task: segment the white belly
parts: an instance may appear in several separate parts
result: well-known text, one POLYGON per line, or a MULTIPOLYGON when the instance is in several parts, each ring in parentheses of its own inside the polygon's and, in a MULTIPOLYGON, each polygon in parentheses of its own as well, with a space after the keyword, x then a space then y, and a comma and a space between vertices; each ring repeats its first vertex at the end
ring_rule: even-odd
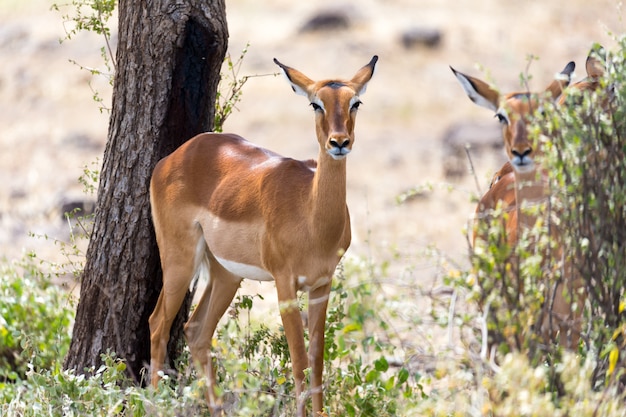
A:
POLYGON ((240 277, 253 280, 260 281, 271 281, 275 278, 268 272, 260 267, 227 260, 222 258, 216 257, 217 261, 227 270, 233 274, 240 277))

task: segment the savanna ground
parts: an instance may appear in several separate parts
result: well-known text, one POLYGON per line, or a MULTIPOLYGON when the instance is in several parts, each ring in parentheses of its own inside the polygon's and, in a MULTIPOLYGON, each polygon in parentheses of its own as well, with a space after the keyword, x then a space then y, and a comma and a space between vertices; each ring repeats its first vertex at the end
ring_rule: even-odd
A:
MULTIPOLYGON (((541 90, 568 61, 576 61, 578 78, 584 76, 584 59, 593 42, 614 46, 613 34, 624 32, 621 10, 616 1, 545 1, 507 2, 492 0, 464 1, 406 1, 315 2, 227 0, 230 54, 235 59, 247 48, 238 76, 263 75, 247 80, 240 103, 223 128, 286 155, 303 159, 313 157, 317 152, 311 112, 303 98, 294 96, 272 62, 274 57, 316 79, 334 76, 350 76, 376 53, 380 57, 376 72, 364 97, 356 129, 357 140, 348 165, 348 198, 353 224, 353 243, 349 254, 370 259, 373 264, 390 263, 384 290, 396 293, 408 282, 427 291, 438 286, 441 267, 468 267, 465 227, 474 210, 473 198, 486 188, 488 179, 504 158, 501 153, 472 155, 480 191, 469 173, 463 179, 451 180, 442 175, 443 133, 454 123, 473 121, 490 122, 490 115, 469 102, 447 66, 492 79, 504 92, 518 89, 530 55, 540 58, 530 64, 531 89, 541 90), (352 18, 349 30, 300 34, 299 29, 316 10, 347 10, 352 18), (399 40, 404 31, 412 28, 438 29, 444 35, 438 48, 418 47, 406 50, 399 40), (422 189, 420 197, 398 205, 398 196, 416 187, 422 189)), ((49 10, 53 0, 6 0, 0 6, 0 223, 0 254, 10 260, 32 250, 42 259, 63 261, 60 249, 52 240, 68 241, 70 230, 59 209, 66 202, 91 199, 78 180, 85 166, 96 169, 101 160, 107 133, 108 113, 99 107, 109 107, 111 90, 105 77, 94 77, 77 65, 104 69, 100 52, 104 40, 93 34, 83 34, 59 44, 65 33, 61 14, 49 10), (104 100, 100 105, 93 100, 94 91, 104 100)), ((435 352, 451 340, 433 325, 418 328, 414 343, 425 353, 435 352)), ((266 301, 255 301, 255 305, 276 312, 272 285, 251 283, 242 290, 250 294, 263 293, 266 301)), ((404 301, 426 310, 427 297, 404 301)), ((75 289, 76 283, 70 279, 65 285, 75 289)))

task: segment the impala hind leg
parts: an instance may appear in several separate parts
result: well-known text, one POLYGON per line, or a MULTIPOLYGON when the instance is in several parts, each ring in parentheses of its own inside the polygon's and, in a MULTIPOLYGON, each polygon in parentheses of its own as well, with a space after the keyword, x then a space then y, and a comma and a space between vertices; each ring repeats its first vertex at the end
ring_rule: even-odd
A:
POLYGON ((163 287, 160 294, 155 308, 149 319, 149 323, 151 338, 151 374, 150 381, 152 386, 156 387, 160 378, 158 374, 164 363, 172 324, 183 302, 192 279, 195 273, 193 262, 188 265, 176 265, 169 267, 164 267, 163 274, 163 287))
POLYGON ((544 327, 552 330, 553 335, 551 340, 556 341, 556 334, 558 331, 558 340, 561 347, 576 351, 581 337, 582 329, 583 310, 586 299, 585 295, 581 293, 581 289, 584 285, 582 280, 576 280, 575 284, 561 283, 556 287, 555 299, 552 308, 544 322, 547 322, 544 327))
POLYGON ((217 383, 211 354, 212 338, 219 321, 229 306, 240 286, 242 279, 232 274, 221 266, 212 256, 209 261, 210 278, 207 286, 197 306, 185 327, 185 332, 193 361, 207 379, 208 385, 206 394, 212 417, 221 415, 222 405, 216 394, 215 388, 217 383))
POLYGON ((200 259, 198 248, 205 248, 199 228, 191 226, 187 229, 178 229, 176 236, 164 235, 155 215, 155 228, 163 273, 163 286, 155 308, 149 319, 151 346, 151 372, 150 381, 152 386, 156 387, 160 378, 158 374, 164 363, 172 324, 184 300, 192 280, 197 273, 200 259))

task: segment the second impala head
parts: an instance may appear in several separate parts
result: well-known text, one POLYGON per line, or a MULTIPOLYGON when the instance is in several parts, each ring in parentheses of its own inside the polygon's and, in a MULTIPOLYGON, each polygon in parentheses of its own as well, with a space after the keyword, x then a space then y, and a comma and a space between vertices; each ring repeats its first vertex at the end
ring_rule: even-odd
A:
POLYGON ((512 166, 519 173, 532 173, 536 167, 535 158, 540 152, 539 141, 530 137, 528 127, 532 120, 534 113, 541 108, 542 103, 546 100, 556 101, 570 82, 575 66, 574 62, 569 62, 547 87, 544 92, 537 94, 532 94, 528 92, 518 92, 502 94, 496 89, 484 81, 464 74, 450 67, 468 96, 475 104, 493 111, 497 119, 501 123, 505 148, 512 166))
POLYGON ((278 65, 296 93, 303 96, 307 97, 315 113, 316 131, 320 147, 326 151, 333 159, 338 160, 344 159, 350 152, 354 143, 354 130, 356 114, 361 103, 360 96, 365 93, 367 85, 373 74, 378 57, 374 56, 370 62, 359 70, 351 80, 332 80, 314 81, 299 71, 284 65, 274 58, 274 62, 278 65))

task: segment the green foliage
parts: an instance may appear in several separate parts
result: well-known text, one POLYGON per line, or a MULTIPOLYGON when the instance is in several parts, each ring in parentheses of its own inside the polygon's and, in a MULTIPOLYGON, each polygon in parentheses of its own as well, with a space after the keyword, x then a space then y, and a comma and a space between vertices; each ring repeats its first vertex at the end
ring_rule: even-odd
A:
POLYGON ((240 76, 239 74, 245 56, 248 51, 249 44, 247 44, 235 61, 230 54, 226 55, 222 68, 220 81, 216 95, 214 123, 213 132, 223 132, 223 128, 226 120, 237 108, 237 104, 241 101, 243 92, 243 87, 251 78, 272 75, 278 75, 278 73, 270 74, 240 76))
MULTIPOLYGON (((456 279, 457 287, 469 290, 469 299, 476 303, 480 312, 474 331, 482 349, 482 357, 476 350, 467 352, 472 376, 455 401, 462 400, 464 409, 480 415, 620 415, 626 365, 626 319, 624 315, 626 279, 626 167, 626 124, 625 120, 626 74, 626 40, 619 39, 619 52, 605 56, 599 53, 607 70, 594 91, 582 91, 575 87, 569 89, 563 105, 545 101, 534 118, 530 133, 543 153, 540 163, 547 173, 550 199, 525 209, 538 218, 536 226, 525 231, 515 246, 511 246, 503 232, 503 220, 510 214, 505 207, 498 207, 489 217, 498 221, 482 222, 485 228, 476 230, 484 241, 473 249, 473 268, 468 280, 456 279), (582 279, 582 290, 587 296, 586 304, 581 306, 575 292, 563 291, 572 309, 584 312, 581 341, 576 352, 569 352, 542 334, 541 325, 554 298, 556 285, 571 273, 582 279), (499 347, 498 365, 485 362, 486 346, 499 347), (465 390, 471 391, 475 397, 464 396, 465 390), (563 248, 562 256, 551 248, 563 248), (559 234, 551 234, 548 230, 558 228, 559 234), (549 253, 559 255, 551 259, 549 253)), ((448 373, 464 373, 459 368, 448 373)))
POLYGON ((441 376, 436 383, 439 389, 417 404, 408 415, 441 417, 456 416, 487 416, 510 417, 529 416, 564 417, 568 416, 587 417, 619 417, 624 415, 624 393, 616 386, 608 387, 602 390, 591 390, 589 382, 593 377, 597 359, 592 353, 581 359, 577 354, 565 353, 556 368, 560 380, 564 381, 560 396, 555 398, 549 388, 552 381, 551 370, 543 365, 532 365, 525 354, 513 353, 505 356, 496 373, 475 357, 468 367, 457 361, 442 362, 437 372, 441 376))
POLYGON ((13 263, 3 262, 0 266, 0 389, 10 381, 15 381, 24 377, 29 369, 34 372, 46 369, 58 369, 61 365, 61 361, 69 348, 71 319, 73 318, 73 306, 69 303, 67 295, 52 283, 50 275, 43 274, 32 258, 27 258, 22 261, 13 263))
POLYGON ((231 55, 227 54, 224 60, 225 70, 222 71, 221 78, 216 97, 214 123, 214 132, 222 132, 224 123, 228 117, 236 108, 237 104, 241 99, 243 87, 251 76, 239 76, 239 72, 249 45, 248 43, 236 61, 233 61, 231 55))
POLYGON ((557 261, 546 256, 547 248, 555 243, 549 238, 548 231, 549 218, 554 215, 549 206, 549 202, 545 201, 522 209, 523 212, 539 216, 533 228, 521 230, 515 246, 508 240, 505 231, 505 224, 512 212, 499 206, 489 215, 487 220, 481 219, 476 232, 483 239, 478 239, 472 253, 474 287, 472 287, 472 295, 485 317, 489 340, 483 342, 496 348, 502 354, 514 350, 527 352, 539 362, 543 361, 549 341, 542 337, 538 324, 541 323, 542 310, 545 300, 550 299, 551 283, 559 280, 560 270, 556 267, 557 261))
POLYGON ((8 416, 38 417, 77 416, 126 416, 130 417, 149 416, 193 415, 197 416, 208 415, 199 383, 180 390, 174 390, 167 384, 161 384, 158 390, 138 388, 127 376, 125 362, 115 357, 114 352, 102 356, 103 365, 98 370, 90 369, 91 376, 77 375, 73 372, 63 371, 58 368, 39 372, 29 371, 25 380, 19 380, 12 384, 6 384, 0 392, 0 414, 8 416))
POLYGON ((625 383, 626 349, 624 305, 626 280, 626 182, 626 43, 622 37, 617 53, 609 54, 594 45, 595 54, 605 66, 605 76, 600 79, 596 90, 592 92, 580 92, 574 89, 567 97, 566 105, 547 109, 539 127, 545 134, 542 145, 546 150, 546 163, 551 166, 551 188, 558 191, 557 198, 564 208, 560 221, 565 232, 564 243, 583 280, 588 294, 589 320, 588 331, 585 335, 586 349, 601 352, 594 380, 595 384, 618 382, 625 383))
MULTIPOLYGON (((71 3, 63 4, 54 3, 51 7, 52 10, 62 13, 66 37, 60 41, 70 40, 82 32, 92 32, 102 36, 104 44, 100 49, 100 54, 106 69, 103 70, 96 68, 87 67, 73 60, 69 60, 81 69, 87 71, 93 76, 101 76, 108 80, 109 84, 113 85, 114 76, 116 65, 115 58, 111 44, 111 30, 108 24, 114 13, 117 4, 117 0, 72 0, 71 3)), ((109 110, 104 103, 104 101, 99 92, 92 87, 94 101, 100 104, 100 111, 109 110)))
POLYGON ((68 40, 75 36, 79 33, 84 31, 91 32, 105 36, 108 40, 111 35, 110 29, 107 25, 115 10, 117 2, 114 0, 73 0, 68 4, 53 4, 52 9, 58 12, 63 8, 70 11, 63 15, 64 22, 70 26, 66 26, 66 36, 68 40))
MULTIPOLYGON (((347 259, 345 267, 336 278, 330 302, 328 326, 326 332, 325 373, 325 396, 328 415, 365 416, 395 416, 424 397, 418 378, 407 364, 398 363, 391 355, 398 354, 397 336, 392 331, 385 300, 378 288, 385 271, 361 260, 347 259)), ((31 355, 22 373, 13 375, 10 383, 4 383, 0 398, 2 415, 40 416, 118 415, 122 416, 171 415, 209 415, 204 396, 205 380, 197 375, 195 367, 191 365, 188 350, 178 359, 176 372, 164 374, 157 390, 138 388, 125 372, 125 364, 113 354, 103 355, 104 364, 89 377, 62 370, 61 362, 69 344, 69 319, 71 312, 68 307, 55 332, 65 335, 63 351, 57 351, 50 346, 60 346, 58 333, 39 343, 44 351, 38 359, 47 358, 47 363, 36 362, 31 355)), ((256 296, 239 295, 226 320, 218 330, 214 343, 219 390, 224 400, 227 415, 246 416, 273 415, 294 415, 295 401, 288 346, 281 327, 255 320, 252 313, 256 296)), ((51 323, 51 310, 62 301, 54 299, 38 312, 46 323, 51 323)), ((32 331, 23 326, 23 318, 19 317, 22 337, 32 341, 32 331)), ((34 300, 27 300, 23 303, 30 306, 34 300)))
POLYGON ((101 161, 97 160, 91 163, 91 167, 87 165, 83 166, 83 173, 78 180, 81 185, 83 185, 83 191, 85 194, 94 195, 96 194, 100 173, 100 162, 101 161))
POLYGON ((401 343, 393 330, 392 319, 387 315, 392 313, 391 298, 385 298, 380 286, 386 275, 386 268, 376 269, 374 265, 360 260, 347 259, 335 280, 331 295, 326 328, 325 367, 325 396, 328 415, 357 416, 396 416, 410 402, 422 398, 417 375, 411 376, 407 365, 403 363, 390 365, 389 359, 396 356, 401 343))

